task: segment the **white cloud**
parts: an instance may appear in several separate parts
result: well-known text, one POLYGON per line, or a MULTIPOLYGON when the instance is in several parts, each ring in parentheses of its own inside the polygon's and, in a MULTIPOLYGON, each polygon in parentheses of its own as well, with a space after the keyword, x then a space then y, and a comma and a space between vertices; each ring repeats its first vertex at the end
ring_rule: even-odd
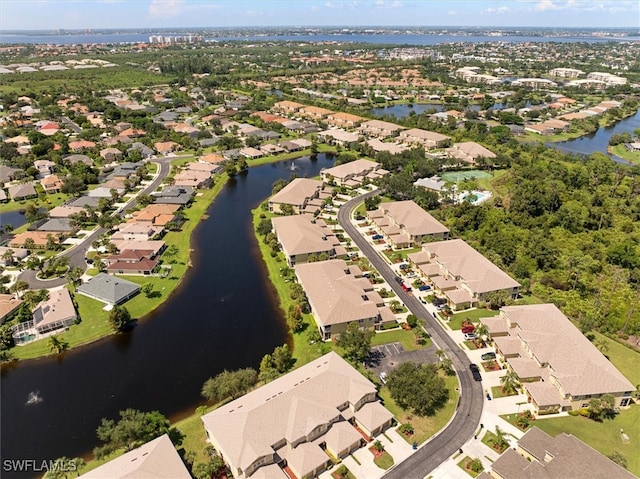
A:
POLYGON ((375 0, 374 5, 378 8, 384 8, 393 9, 400 8, 404 5, 403 4, 400 0, 389 1, 381 0, 375 0))
POLYGON ((159 17, 168 18, 177 16, 182 10, 184 0, 151 0, 148 11, 151 16, 155 17, 159 17))
POLYGON ((489 14, 501 14, 510 13, 511 11, 509 7, 507 6, 500 6, 502 7, 494 8, 488 8, 482 11, 482 13, 489 14))
POLYGON ((455 10, 450 10, 446 13, 450 16, 455 16, 459 13, 455 10))

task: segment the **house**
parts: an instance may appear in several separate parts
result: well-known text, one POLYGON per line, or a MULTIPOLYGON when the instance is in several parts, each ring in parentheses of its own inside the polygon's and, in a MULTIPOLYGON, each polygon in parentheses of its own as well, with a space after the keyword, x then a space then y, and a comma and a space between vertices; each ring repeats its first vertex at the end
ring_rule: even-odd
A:
POLYGON ((142 158, 149 158, 153 156, 154 154, 154 150, 140 142, 134 142, 131 146, 127 151, 128 153, 134 151, 139 151, 141 154, 142 158))
POLYGON ((57 167, 53 161, 47 160, 37 160, 33 162, 33 166, 39 171, 39 178, 43 178, 51 175, 53 168, 57 167))
POLYGON ((272 110, 276 112, 280 112, 286 114, 291 114, 295 113, 300 109, 304 107, 305 105, 296 102, 284 100, 284 101, 277 102, 273 105, 272 110))
POLYGON ((73 215, 86 211, 83 207, 63 205, 62 206, 58 206, 51 209, 48 213, 50 218, 68 218, 73 215))
POLYGON ((62 159, 66 161, 70 164, 73 165, 79 162, 81 162, 87 165, 88 166, 93 166, 93 160, 87 156, 86 155, 78 154, 75 154, 67 156, 62 159))
POLYGON ((493 159, 498 158, 496 154, 479 144, 471 141, 469 142, 456 143, 451 147, 445 149, 446 153, 451 157, 470 164, 477 164, 482 159, 493 159))
POLYGON ((123 224, 118 225, 118 231, 111 236, 111 241, 143 241, 152 240, 157 237, 160 237, 164 232, 164 226, 155 226, 151 224, 143 222, 128 222, 123 224))
POLYGON ((200 162, 214 164, 214 165, 218 165, 226 161, 226 159, 221 155, 217 153, 211 153, 200 157, 199 160, 200 162))
POLYGON ((261 150, 251 147, 247 147, 240 149, 240 154, 244 157, 248 158, 249 159, 256 159, 261 158, 265 155, 264 154, 261 150))
POLYGON ((180 209, 180 205, 172 204, 157 204, 153 203, 146 206, 140 210, 132 213, 130 222, 140 224, 158 226, 165 226, 170 222, 174 221, 176 216, 176 212, 180 209))
POLYGON ((475 305, 481 301, 486 301, 490 294, 496 292, 503 292, 509 297, 513 299, 517 297, 520 284, 460 238, 454 240, 434 242, 425 244, 420 252, 409 254, 408 258, 422 276, 430 281, 438 292, 444 295, 449 305, 454 309, 462 309, 475 305))
POLYGON ((54 332, 60 332, 76 322, 78 318, 72 299, 68 290, 63 288, 57 290, 49 291, 49 298, 37 305, 33 312, 33 319, 19 324, 12 328, 12 336, 16 345, 22 345, 40 338, 54 332))
POLYGON ((57 244, 61 241, 58 235, 52 235, 51 233, 42 231, 27 231, 15 235, 9 243, 10 248, 25 247, 25 243, 29 244, 29 240, 33 240, 33 249, 45 249, 50 237, 52 237, 57 244))
POLYGON ((96 143, 92 142, 93 141, 82 140, 79 140, 75 141, 69 142, 69 149, 72 151, 77 152, 82 151, 87 149, 91 149, 96 147, 96 143))
POLYGON ((10 294, 0 294, 0 324, 2 324, 13 316, 17 312, 18 308, 22 305, 23 301, 17 298, 10 294))
POLYGON ((424 188, 430 190, 440 193, 445 186, 446 182, 441 179, 441 178, 437 176, 433 176, 429 178, 421 178, 415 181, 414 184, 415 186, 419 186, 424 188))
POLYGON ((358 131, 364 135, 370 137, 377 137, 381 139, 397 135, 400 131, 406 129, 403 127, 389 122, 378 120, 371 120, 361 124, 358 131))
POLYGON ((364 439, 356 427, 369 437, 375 437, 388 428, 393 420, 393 415, 376 400, 376 386, 335 353, 331 352, 245 395, 218 408, 202 417, 207 439, 221 455, 236 478, 286 478, 284 467, 288 467, 297 478, 315 477, 333 464, 330 458, 322 449, 321 444, 336 458, 342 458, 364 445, 364 439))
POLYGON ((354 128, 359 126, 365 119, 359 116, 347 113, 339 112, 334 112, 326 116, 325 121, 328 125, 335 127, 342 128, 354 128))
POLYGON ((90 197, 85 195, 76 199, 69 203, 68 202, 68 206, 73 207, 88 208, 92 208, 94 209, 98 207, 99 202, 99 198, 95 197, 90 197))
POLYGON ((37 231, 47 232, 64 233, 72 233, 76 231, 77 227, 73 226, 70 219, 66 218, 52 218, 45 221, 39 227, 38 225, 37 231))
POLYGON ((112 199, 114 192, 120 198, 125 192, 125 188, 115 188, 103 186, 98 187, 93 189, 87 192, 87 196, 98 199, 101 198, 105 198, 112 199))
POLYGON ((368 217, 376 224, 384 237, 389 242, 396 248, 406 248, 421 244, 426 241, 439 241, 448 239, 449 230, 415 202, 410 200, 384 203, 375 210, 367 212, 368 217))
POLYGON ((55 193, 59 192, 62 186, 63 182, 57 175, 53 174, 44 178, 40 180, 40 183, 46 193, 55 193))
POLYGON ((371 283, 357 266, 348 266, 346 262, 339 259, 333 260, 299 264, 295 267, 296 277, 305 290, 315 320, 321 335, 326 341, 345 331, 350 323, 355 322, 363 329, 380 329, 385 325, 392 324, 397 320, 377 292, 373 291, 373 287, 371 283))
POLYGON ((324 255, 328 259, 333 258, 337 255, 346 255, 346 250, 341 246, 339 241, 334 234, 321 219, 316 219, 307 215, 295 215, 291 216, 276 217, 271 220, 279 243, 289 266, 309 261, 312 256, 318 260, 324 255))
POLYGON ((167 434, 165 434, 148 442, 139 447, 109 461, 79 477, 83 479, 118 479, 149 478, 192 479, 190 474, 167 434))
POLYGON ((106 268, 107 272, 111 274, 130 275, 139 275, 146 276, 154 274, 157 271, 159 263, 159 258, 153 255, 153 251, 147 250, 126 250, 118 254, 109 256, 105 258, 106 268))
POLYGON ((6 193, 4 189, 0 188, 0 202, 7 202, 8 200, 7 194, 6 193))
POLYGON ((195 189, 188 186, 179 186, 173 185, 165 187, 162 191, 151 193, 155 203, 160 204, 168 204, 185 205, 191 202, 192 199, 195 194, 195 189))
POLYGON ((171 141, 164 142, 158 142, 154 143, 154 147, 158 153, 166 155, 179 149, 180 145, 178 143, 171 141))
POLYGON ((23 183, 25 184, 13 185, 8 187, 8 191, 9 195, 14 201, 18 201, 39 196, 34 187, 32 183, 23 183))
POLYGON ((297 114, 302 117, 307 118, 311 120, 318 121, 323 119, 334 112, 324 108, 313 106, 304 106, 298 110, 297 114))
POLYGON ((128 250, 147 251, 151 251, 153 256, 157 256, 163 253, 166 248, 166 242, 159 240, 117 240, 112 237, 111 241, 116 247, 119 252, 123 252, 128 250))
POLYGON ((442 148, 450 144, 451 138, 445 135, 438 133, 416 128, 401 131, 398 136, 399 140, 408 145, 421 146, 426 149, 431 148, 442 148))
POLYGON ((616 407, 626 407, 633 401, 632 394, 635 388, 615 367, 571 322, 554 304, 538 304, 536 305, 508 306, 501 308, 499 316, 480 320, 486 325, 499 353, 506 361, 509 368, 517 373, 521 380, 529 400, 538 415, 569 410, 579 410, 588 406, 589 400, 607 394, 614 395, 616 407))
POLYGON ((572 435, 563 432, 554 437, 537 428, 533 427, 520 438, 515 448, 509 448, 492 463, 490 469, 480 475, 477 479, 519 479, 523 478, 540 479, 557 479, 578 478, 601 479, 632 479, 637 478, 625 469, 572 435))
POLYGON ((18 168, 14 168, 4 165, 0 165, 0 183, 7 183, 15 180, 24 176, 24 171, 18 168))
POLYGON ((28 250, 21 248, 12 248, 0 246, 0 265, 6 266, 10 266, 16 262, 20 262, 26 259, 29 255, 28 250), (7 252, 11 251, 11 256, 9 257, 7 252))
POLYGON ((374 180, 389 173, 387 170, 382 169, 380 164, 373 161, 360 159, 329 168, 321 170, 321 176, 324 182, 330 184, 334 182, 339 185, 347 186, 353 188, 361 186, 365 179, 374 180))
POLYGON ((174 180, 173 185, 181 187, 190 187, 198 189, 210 188, 212 184, 211 174, 206 172, 187 170, 183 170, 174 176, 174 180))
POLYGON ((120 278, 115 277, 105 273, 100 273, 76 288, 76 292, 110 305, 116 305, 124 303, 140 292, 140 285, 120 278))
POLYGON ((319 210, 321 206, 320 194, 323 190, 323 185, 322 181, 304 178, 295 178, 278 192, 269 199, 269 211, 275 213, 282 213, 281 205, 292 205, 294 213, 299 214, 304 212, 308 205, 315 211, 319 210))
POLYGON ((101 149, 99 155, 105 160, 110 162, 115 161, 116 161, 122 158, 123 154, 122 153, 119 149, 112 147, 101 149))

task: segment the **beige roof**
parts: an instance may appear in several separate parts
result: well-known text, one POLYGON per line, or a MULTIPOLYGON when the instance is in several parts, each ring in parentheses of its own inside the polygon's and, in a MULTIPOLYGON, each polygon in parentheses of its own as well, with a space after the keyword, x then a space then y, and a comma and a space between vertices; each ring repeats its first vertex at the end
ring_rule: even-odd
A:
POLYGON ((67 206, 61 205, 63 206, 58 206, 51 209, 48 213, 51 218, 67 218, 71 215, 85 211, 84 207, 72 206, 67 206))
POLYGON ((291 216, 276 217, 272 218, 272 223, 279 241, 284 251, 288 255, 297 255, 327 252, 332 250, 340 243, 333 234, 332 231, 318 223, 313 218, 308 215, 295 215, 291 216))
POLYGON ((192 478, 174 447, 168 435, 165 434, 137 448, 124 454, 79 477, 91 479, 190 479, 192 478))
POLYGON ((38 304, 34 312, 34 319, 38 328, 50 324, 54 324, 61 321, 67 320, 76 316, 76 312, 68 290, 65 288, 49 292, 49 299, 38 304))
POLYGON ((541 304, 537 305, 509 306, 502 308, 502 317, 510 327, 509 331, 510 337, 518 339, 522 346, 521 356, 526 356, 524 346, 542 364, 549 365, 549 374, 554 377, 566 393, 576 396, 633 391, 635 388, 613 365, 570 321, 554 304, 541 304))
POLYGON ((362 406, 359 410, 355 412, 355 417, 357 421, 365 427, 369 432, 381 426, 393 418, 393 414, 378 402, 369 402, 362 406))
POLYGON ((289 183, 277 193, 270 198, 269 203, 281 203, 295 205, 302 205, 316 194, 320 190, 322 189, 322 181, 304 178, 296 178, 289 183))
POLYGON ((362 175, 379 167, 379 163, 372 161, 363 159, 359 159, 354 161, 346 163, 330 168, 323 170, 323 174, 332 176, 339 179, 345 178, 351 175, 362 175))
POLYGON ((412 200, 383 203, 379 206, 393 222, 411 236, 419 236, 448 233, 449 229, 442 224, 412 200))
POLYGON ((349 448, 363 439, 362 435, 349 423, 345 421, 340 421, 342 422, 335 423, 327 433, 324 438, 328 449, 337 454, 342 451, 349 448))
POLYGON ((337 324, 377 317, 378 309, 375 302, 368 298, 367 291, 373 290, 370 283, 366 278, 357 278, 349 269, 345 261, 341 260, 330 260, 321 262, 301 264, 295 267, 296 274, 304 288, 314 311, 316 320, 323 325, 337 324))
POLYGON ((370 130, 384 130, 392 132, 405 129, 405 128, 397 124, 379 120, 372 120, 362 123, 361 129, 370 130))
POLYGON ((558 393, 558 390, 550 383, 539 381, 527 383, 523 384, 529 395, 538 407, 542 408, 554 406, 562 406, 560 407, 570 406, 570 402, 561 397, 558 393))
POLYGON ((400 132, 400 136, 409 139, 414 139, 426 141, 440 142, 446 140, 450 139, 450 137, 439 133, 421 129, 415 128, 400 132))
POLYGON ((289 479, 285 472, 276 464, 271 464, 266 466, 261 467, 250 477, 253 479, 289 479))
POLYGON ((451 275, 460 278, 472 292, 478 294, 506 289, 516 288, 520 286, 518 282, 513 279, 481 254, 461 239, 429 243, 423 247, 427 252, 435 256, 433 261, 442 264, 451 275))
POLYGON ((327 130, 318 133, 318 137, 330 137, 337 141, 352 143, 359 141, 359 136, 355 133, 349 132, 339 129, 331 129, 327 130))
POLYGON ((512 449, 505 451, 491 466, 494 472, 504 479, 580 479, 584 478, 595 479, 631 479, 637 477, 612 461, 572 435, 561 433, 554 438, 534 427, 525 434, 518 442, 518 447, 534 458, 530 461, 512 449))
POLYGON ((329 462, 329 457, 318 445, 310 443, 303 443, 298 446, 287 454, 287 464, 294 472, 299 477, 311 477, 313 472, 321 468, 329 462))
POLYGON ((490 335, 503 334, 508 332, 508 327, 503 319, 498 316, 494 317, 490 317, 480 318, 480 322, 485 325, 488 329, 490 335))
POLYGON ((233 468, 247 469, 258 457, 274 453, 272 447, 284 439, 290 444, 309 433, 318 426, 341 416, 338 407, 347 402, 354 406, 364 397, 376 393, 376 387, 333 351, 203 416, 202 421, 211 436, 233 468))
POLYGON ((465 155, 473 159, 476 159, 480 157, 491 158, 496 158, 496 154, 479 144, 474 142, 464 142, 460 143, 455 143, 452 149, 460 151, 465 155))
POLYGON ((430 258, 428 254, 424 251, 420 251, 415 253, 411 253, 407 255, 408 259, 412 261, 413 263, 417 265, 426 264, 430 262, 430 258))
POLYGON ((7 294, 0 294, 0 320, 14 311, 24 302, 20 299, 16 299, 13 295, 7 294))

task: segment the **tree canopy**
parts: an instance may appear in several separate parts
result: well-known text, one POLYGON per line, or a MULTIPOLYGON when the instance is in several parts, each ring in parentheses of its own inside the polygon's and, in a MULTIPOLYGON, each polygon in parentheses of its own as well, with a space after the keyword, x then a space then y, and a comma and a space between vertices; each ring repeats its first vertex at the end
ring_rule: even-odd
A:
POLYGON ((434 364, 419 364, 411 362, 404 362, 389 373, 387 384, 392 397, 400 406, 411 411, 418 416, 431 416, 446 403, 449 397, 449 391, 446 386, 444 379, 438 375, 437 368, 434 364))
POLYGON ((340 347, 344 349, 346 358, 354 362, 361 362, 368 356, 371 348, 371 342, 374 332, 371 330, 366 330, 360 329, 357 321, 349 323, 345 332, 341 333, 336 343, 340 347))
POLYGON ((210 401, 217 402, 230 397, 234 399, 244 394, 254 386, 257 380, 257 372, 251 368, 246 368, 233 371, 225 370, 214 377, 208 379, 204 384, 201 392, 203 397, 210 401))

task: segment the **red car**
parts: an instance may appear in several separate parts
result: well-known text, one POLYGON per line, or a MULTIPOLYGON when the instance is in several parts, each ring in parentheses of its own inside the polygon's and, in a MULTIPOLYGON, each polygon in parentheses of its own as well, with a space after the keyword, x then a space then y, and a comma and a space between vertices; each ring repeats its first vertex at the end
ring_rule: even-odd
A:
POLYGON ((467 321, 466 321, 462 323, 461 331, 464 333, 473 333, 475 329, 475 326, 471 323, 467 321))

